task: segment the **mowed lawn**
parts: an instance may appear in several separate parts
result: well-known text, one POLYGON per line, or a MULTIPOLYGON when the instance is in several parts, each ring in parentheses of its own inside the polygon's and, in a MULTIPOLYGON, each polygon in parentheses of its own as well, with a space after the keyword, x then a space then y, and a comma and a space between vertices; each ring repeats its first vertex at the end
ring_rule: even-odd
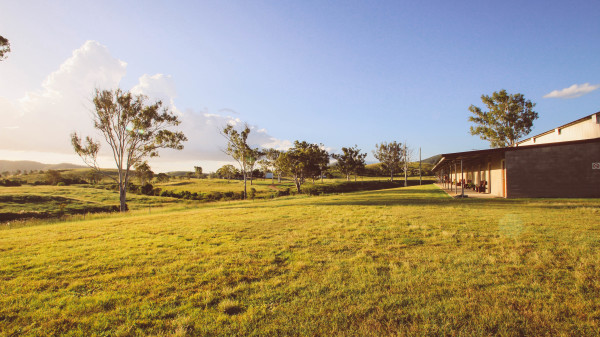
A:
POLYGON ((600 335, 600 200, 454 200, 432 185, 413 187, 316 197, 296 196, 265 201, 216 203, 198 209, 46 225, 0 231, 0 335, 102 335, 106 336, 149 335, 303 335, 307 336, 412 335, 600 335))

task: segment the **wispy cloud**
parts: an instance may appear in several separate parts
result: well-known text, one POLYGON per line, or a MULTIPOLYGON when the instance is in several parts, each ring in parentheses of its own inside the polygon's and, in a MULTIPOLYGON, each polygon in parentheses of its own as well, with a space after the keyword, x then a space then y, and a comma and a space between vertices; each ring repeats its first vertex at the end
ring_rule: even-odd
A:
POLYGON ((582 96, 600 88, 600 84, 592 85, 589 83, 585 83, 583 84, 574 84, 570 87, 559 90, 555 90, 542 97, 547 98, 560 98, 565 99, 576 98, 582 96))
MULTIPOLYGON (((0 96, 0 151, 15 153, 21 151, 32 153, 50 153, 58 155, 72 154, 76 162, 81 161, 74 156, 69 135, 76 130, 83 136, 90 135, 98 139, 97 131, 93 129, 91 118, 93 92, 95 88, 104 89, 117 88, 126 73, 126 63, 112 56, 107 47, 95 41, 87 41, 79 48, 55 71, 48 76, 39 89, 30 91, 19 100, 9 100, 0 96)), ((179 110, 174 103, 177 93, 174 79, 170 75, 160 74, 144 74, 130 90, 133 94, 143 94, 149 97, 149 101, 161 100, 164 106, 169 108, 179 116, 182 122, 178 129, 184 132, 190 141, 184 143, 184 151, 165 150, 161 152, 161 158, 154 158, 151 164, 170 169, 174 169, 177 163, 200 163, 212 170, 218 165, 231 160, 220 150, 226 147, 225 139, 219 134, 219 129, 229 124, 238 126, 244 123, 240 117, 225 114, 240 114, 231 109, 222 109, 210 114, 209 109, 197 110, 193 109, 179 110)), ((250 125, 252 129, 249 139, 249 145, 285 149, 291 146, 291 141, 273 137, 266 130, 255 125, 250 125)), ((100 165, 111 165, 109 147, 103 146, 99 156, 107 157, 106 161, 100 160, 100 165)))

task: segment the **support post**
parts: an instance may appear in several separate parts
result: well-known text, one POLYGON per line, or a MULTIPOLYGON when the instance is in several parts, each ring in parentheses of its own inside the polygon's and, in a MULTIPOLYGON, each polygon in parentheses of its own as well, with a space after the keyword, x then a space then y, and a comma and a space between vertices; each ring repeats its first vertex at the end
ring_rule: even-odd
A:
POLYGON ((458 194, 458 182, 457 165, 455 161, 454 163, 454 168, 455 180, 454 178, 455 182, 455 194, 458 194))
POLYGON ((464 197, 464 176, 463 165, 463 161, 461 158, 461 196, 464 197))

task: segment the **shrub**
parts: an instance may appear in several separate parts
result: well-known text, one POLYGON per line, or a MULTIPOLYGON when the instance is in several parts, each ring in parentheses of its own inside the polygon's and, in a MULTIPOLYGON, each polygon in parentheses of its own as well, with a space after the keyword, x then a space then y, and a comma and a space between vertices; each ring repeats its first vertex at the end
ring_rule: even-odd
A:
POLYGON ((211 192, 206 195, 206 199, 208 200, 215 201, 219 200, 223 197, 222 196, 221 192, 216 191, 212 191, 214 192, 211 192))
POLYGON ((22 183, 21 182, 17 180, 13 180, 3 179, 4 180, 0 180, 0 186, 11 187, 17 186, 21 186, 22 183))
POLYGON ((153 193, 153 185, 149 184, 151 183, 147 183, 140 187, 140 192, 145 195, 152 195, 153 193))

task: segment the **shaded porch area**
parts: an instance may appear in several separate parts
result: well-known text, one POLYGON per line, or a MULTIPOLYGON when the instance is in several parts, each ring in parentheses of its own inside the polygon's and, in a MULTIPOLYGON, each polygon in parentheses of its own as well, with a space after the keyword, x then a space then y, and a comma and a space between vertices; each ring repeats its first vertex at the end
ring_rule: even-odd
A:
POLYGON ((455 153, 447 154, 443 154, 440 160, 433 169, 437 177, 437 185, 451 196, 464 195, 470 197, 481 197, 485 198, 506 196, 505 187, 505 166, 504 155, 505 149, 490 149, 488 150, 483 150, 455 153))
POLYGON ((477 192, 473 190, 469 189, 464 189, 458 188, 458 190, 453 186, 450 188, 445 185, 440 183, 433 184, 445 192, 451 197, 458 197, 462 195, 468 198, 500 198, 500 197, 489 193, 485 193, 477 192))

